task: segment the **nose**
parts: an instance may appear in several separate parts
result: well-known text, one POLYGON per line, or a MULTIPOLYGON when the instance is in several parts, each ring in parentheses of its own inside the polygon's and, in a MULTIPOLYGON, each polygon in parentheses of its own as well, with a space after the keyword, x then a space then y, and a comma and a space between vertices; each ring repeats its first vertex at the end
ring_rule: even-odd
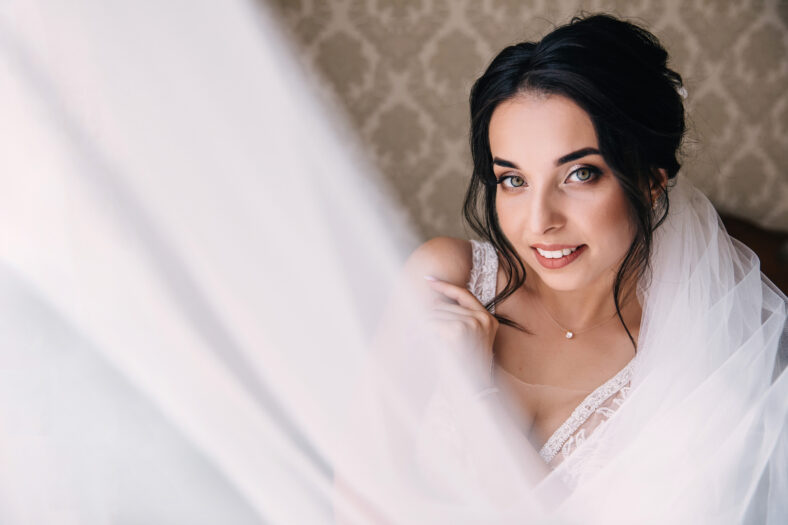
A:
POLYGON ((565 219, 559 196, 550 188, 544 188, 533 193, 529 203, 528 219, 529 223, 529 228, 533 234, 541 235, 560 228, 563 224, 565 219))

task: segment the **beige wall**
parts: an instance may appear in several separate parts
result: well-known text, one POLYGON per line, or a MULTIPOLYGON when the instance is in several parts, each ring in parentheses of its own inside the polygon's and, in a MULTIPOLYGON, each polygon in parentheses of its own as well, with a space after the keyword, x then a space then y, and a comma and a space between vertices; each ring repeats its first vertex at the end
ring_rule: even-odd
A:
POLYGON ((661 39, 687 86, 690 134, 685 146, 683 175, 692 179, 721 208, 769 227, 788 231, 788 0, 632 0, 628 1, 474 0, 266 0, 276 6, 286 27, 291 29, 304 61, 324 76, 326 89, 332 90, 347 111, 371 157, 395 189, 421 233, 426 237, 442 234, 465 236, 459 212, 470 169, 468 146, 468 92, 473 81, 502 46, 519 41, 536 39, 581 10, 611 12, 645 25, 661 39))

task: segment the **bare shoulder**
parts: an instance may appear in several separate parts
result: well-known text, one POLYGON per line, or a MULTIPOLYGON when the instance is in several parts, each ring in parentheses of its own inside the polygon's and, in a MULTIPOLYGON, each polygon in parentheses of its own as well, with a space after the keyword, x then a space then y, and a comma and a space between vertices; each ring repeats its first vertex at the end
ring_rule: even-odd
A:
POLYGON ((399 280, 392 289, 392 293, 385 313, 381 317, 381 323, 377 330, 376 345, 397 354, 398 343, 409 344, 406 339, 423 325, 424 313, 439 295, 423 277, 428 275, 464 288, 469 278, 472 265, 472 247, 470 241, 446 237, 437 237, 425 242, 413 251, 402 268, 399 280))
POLYGON ((463 287, 468 281, 472 267, 472 244, 467 240, 449 237, 437 237, 429 240, 418 247, 410 256, 405 265, 405 271, 408 276, 414 278, 420 278, 424 275, 431 275, 437 278, 463 287))

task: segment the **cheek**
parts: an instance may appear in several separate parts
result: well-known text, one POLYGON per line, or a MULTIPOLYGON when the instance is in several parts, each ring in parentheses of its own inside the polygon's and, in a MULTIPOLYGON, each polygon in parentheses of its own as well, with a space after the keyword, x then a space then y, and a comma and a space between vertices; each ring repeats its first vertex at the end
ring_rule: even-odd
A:
POLYGON ((510 240, 516 237, 518 226, 522 224, 522 218, 519 213, 521 210, 513 203, 511 199, 502 199, 498 194, 496 197, 496 212, 501 229, 506 237, 510 240))
POLYGON ((627 252, 634 238, 636 229, 631 217, 628 203, 620 190, 611 195, 606 199, 598 201, 600 205, 595 214, 595 220, 586 222, 588 228, 593 228, 597 233, 601 246, 611 257, 620 258, 627 252), (605 233, 599 237, 599 232, 605 233))

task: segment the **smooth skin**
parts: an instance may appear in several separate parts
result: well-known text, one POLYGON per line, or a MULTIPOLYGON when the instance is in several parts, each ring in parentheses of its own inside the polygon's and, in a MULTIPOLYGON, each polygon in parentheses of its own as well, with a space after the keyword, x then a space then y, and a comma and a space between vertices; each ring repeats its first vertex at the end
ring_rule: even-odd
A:
MULTIPOLYGON (((472 264, 470 241, 444 237, 432 239, 418 248, 407 261, 406 271, 415 284, 418 279, 434 298, 428 321, 436 334, 450 342, 465 341, 487 358, 494 356, 495 364, 525 383, 590 392, 613 376, 633 358, 636 351, 615 314, 612 290, 616 273, 634 237, 626 196, 598 150, 598 138, 589 116, 571 100, 562 96, 523 94, 500 104, 493 114, 489 132, 494 172, 499 181, 496 203, 501 228, 526 266, 527 283, 497 307, 497 312, 527 328, 530 334, 500 324, 466 288, 472 264), (570 246, 582 248, 582 253, 569 264, 557 269, 541 265, 536 247, 570 246), (568 340, 556 321, 563 327, 578 333, 575 339, 568 340)), ((526 433, 540 447, 571 413, 571 407, 555 410, 542 393, 518 400, 533 414, 526 433)), ((627 284, 622 314, 636 342, 642 313, 631 283, 627 284)), ((499 266, 497 292, 503 288, 506 279, 499 266)), ((478 370, 480 388, 486 387, 484 370, 478 370)))
MULTIPOLYGON (((396 291, 377 335, 379 346, 395 353, 412 318, 410 296, 414 290, 428 307, 420 322, 449 348, 479 353, 479 368, 472 373, 480 391, 492 386, 488 361, 494 358, 495 365, 524 383, 590 392, 613 376, 633 358, 635 351, 618 319, 612 317, 615 311, 612 290, 615 274, 634 236, 624 193, 597 149, 599 141, 589 116, 567 97, 525 94, 500 104, 493 114, 489 132, 494 172, 499 181, 496 203, 501 228, 526 266, 527 283, 496 307, 496 311, 528 329, 529 334, 499 323, 466 287, 472 267, 472 246, 467 240, 444 237, 430 239, 411 254, 403 270, 403 285, 396 291), (584 246, 582 254, 562 268, 545 268, 533 246, 584 246), (546 310, 564 327, 577 332, 576 339, 568 340, 546 310)), ((520 429, 538 450, 574 409, 549 402, 554 390, 535 388, 516 400, 530 416, 520 429)), ((639 331, 641 309, 630 284, 625 289, 622 314, 636 342, 639 331)), ((340 479, 336 487, 373 523, 380 519, 340 479)), ((505 285, 505 276, 499 265, 497 292, 505 285)), ((499 398, 491 396, 484 401, 495 403, 499 398)))

